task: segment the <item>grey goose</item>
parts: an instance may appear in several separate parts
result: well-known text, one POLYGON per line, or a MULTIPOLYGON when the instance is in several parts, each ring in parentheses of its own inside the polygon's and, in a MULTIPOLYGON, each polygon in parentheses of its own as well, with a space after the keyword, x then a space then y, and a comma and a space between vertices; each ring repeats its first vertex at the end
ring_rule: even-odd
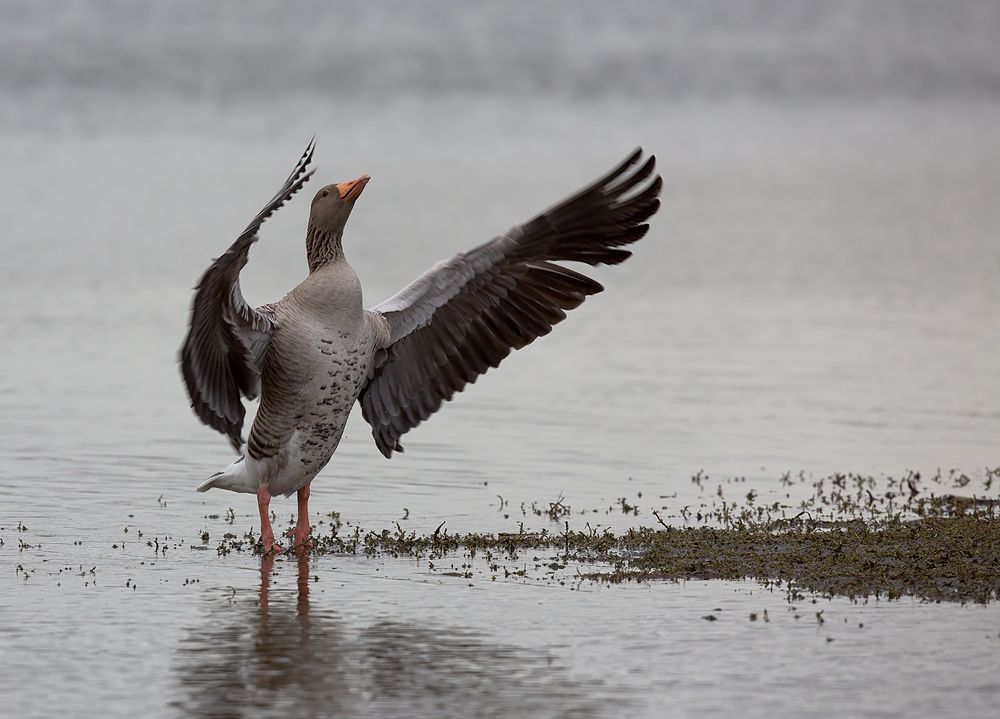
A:
POLYGON ((311 482, 333 456, 356 400, 372 430, 375 444, 386 458, 403 449, 399 438, 439 409, 443 403, 509 354, 545 334, 571 310, 604 288, 598 282, 557 262, 574 261, 592 265, 621 263, 632 254, 624 248, 647 234, 646 220, 658 210, 662 179, 654 173, 655 157, 642 161, 641 147, 600 179, 526 222, 471 250, 438 263, 390 299, 364 310, 360 281, 345 258, 341 238, 349 216, 370 177, 324 186, 313 199, 305 238, 309 275, 280 301, 251 309, 241 293, 239 276, 263 222, 299 190, 315 171, 309 169, 315 145, 312 140, 285 183, 222 256, 214 261, 198 282, 191 309, 189 329, 180 351, 181 371, 194 412, 205 424, 228 436, 240 457, 199 486, 199 491, 217 488, 257 494, 263 552, 282 551, 275 542, 268 509, 272 495, 297 493, 298 515, 292 546, 304 550, 309 542, 308 500, 311 482), (259 398, 259 407, 246 443, 241 436, 246 410, 242 400, 259 398))

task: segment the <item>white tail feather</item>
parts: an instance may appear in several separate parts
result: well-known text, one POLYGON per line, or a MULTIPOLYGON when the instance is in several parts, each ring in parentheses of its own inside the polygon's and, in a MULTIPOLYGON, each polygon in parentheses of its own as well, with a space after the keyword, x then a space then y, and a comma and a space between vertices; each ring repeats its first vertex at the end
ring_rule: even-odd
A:
POLYGON ((245 455, 241 457, 227 467, 211 476, 197 488, 197 492, 204 492, 216 488, 245 493, 256 493, 259 486, 253 460, 246 460, 245 455))

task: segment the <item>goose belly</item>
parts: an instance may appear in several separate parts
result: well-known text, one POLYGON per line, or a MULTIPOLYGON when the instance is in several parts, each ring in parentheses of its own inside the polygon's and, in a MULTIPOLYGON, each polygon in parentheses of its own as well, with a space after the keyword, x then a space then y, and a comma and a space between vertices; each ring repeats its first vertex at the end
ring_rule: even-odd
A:
POLYGON ((319 353, 309 378, 299 392, 294 428, 282 457, 282 468, 269 483, 271 494, 291 494, 306 485, 328 464, 339 444, 355 401, 366 380, 372 352, 366 348, 337 346, 332 342, 321 341, 318 348, 319 353))

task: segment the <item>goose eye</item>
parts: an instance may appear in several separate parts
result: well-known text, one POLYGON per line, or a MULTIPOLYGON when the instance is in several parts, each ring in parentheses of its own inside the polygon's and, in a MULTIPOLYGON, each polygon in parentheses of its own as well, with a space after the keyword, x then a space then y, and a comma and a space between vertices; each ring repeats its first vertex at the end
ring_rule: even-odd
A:
POLYGON ((326 190, 325 189, 322 193, 323 198, 324 197, 327 197, 329 194, 330 193, 326 190))

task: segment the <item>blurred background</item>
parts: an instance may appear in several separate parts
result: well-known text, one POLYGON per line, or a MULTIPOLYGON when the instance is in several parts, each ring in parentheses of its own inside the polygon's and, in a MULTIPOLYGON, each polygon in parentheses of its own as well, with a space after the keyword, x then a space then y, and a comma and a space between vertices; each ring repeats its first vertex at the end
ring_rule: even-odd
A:
MULTIPOLYGON (((0 43, 0 192, 4 353, 0 384, 5 450, 80 453, 102 446, 112 455, 148 442, 207 443, 212 460, 198 455, 193 480, 229 456, 223 441, 192 421, 173 366, 193 283, 275 190, 313 133, 318 142, 316 186, 368 172, 375 178, 351 221, 345 246, 374 305, 436 261, 487 239, 578 188, 640 144, 658 155, 664 177, 663 208, 633 262, 596 275, 610 287, 555 333, 455 403, 421 430, 409 441, 439 443, 469 471, 496 460, 499 473, 563 469, 604 438, 585 463, 622 474, 715 471, 773 477, 780 470, 900 472, 905 468, 977 467, 995 460, 1000 382, 997 377, 1000 189, 1000 9, 995 2, 765 2, 334 3, 4 3, 0 43), (481 405, 497 409, 476 430, 481 405), (538 423, 557 425, 536 443, 538 423)), ((304 276, 303 234, 311 188, 268 223, 244 276, 245 294, 259 304, 279 297, 304 276)), ((395 471, 371 450, 364 426, 348 434, 364 459, 358 475, 395 471)))
MULTIPOLYGON (((280 186, 311 137, 316 135, 316 179, 265 225, 243 276, 244 293, 254 304, 277 300, 305 276, 304 236, 310 197, 323 184, 372 175, 348 225, 343 245, 374 306, 434 263, 522 222, 606 171, 639 145, 658 157, 663 205, 629 263, 589 272, 607 287, 534 345, 510 357, 402 440, 408 452, 385 461, 357 412, 333 461, 314 483, 311 506, 367 528, 466 531, 562 530, 519 506, 562 500, 574 529, 650 525, 653 508, 669 523, 684 524, 680 509, 747 489, 794 506, 781 474, 962 472, 977 476, 1000 461, 1000 3, 990 0, 770 0, 506 2, 6 1, 0 2, 0 537, 0 562, 26 579, 0 584, 0 623, 9 656, 0 684, 18 716, 49 716, 102 706, 101 716, 218 715, 172 704, 185 696, 203 708, 229 696, 213 684, 275 661, 266 616, 250 634, 270 575, 253 556, 187 551, 202 533, 242 532, 256 523, 252 498, 193 489, 234 458, 225 438, 200 425, 189 408, 176 365, 194 283, 280 186), (123 526, 174 541, 170 560, 135 541, 123 526), (56 564, 98 568, 75 583, 49 572, 56 564), (610 510, 625 496, 638 516, 610 510), (689 479, 705 470, 705 493, 689 479)), ((339 557, 315 558, 312 622, 297 622, 307 651, 322 641, 332 656, 409 656, 416 646, 429 658, 400 701, 440 702, 435 688, 464 681, 468 655, 486 659, 484 677, 546 666, 514 691, 468 692, 464 716, 551 710, 553 716, 627 715, 610 691, 622 689, 657 717, 665 703, 699 716, 773 716, 795 706, 799 715, 883 708, 911 716, 986 715, 995 704, 995 628, 971 610, 902 603, 871 615, 847 602, 826 609, 831 646, 813 622, 730 623, 761 607, 754 586, 715 582, 572 592, 498 581, 475 590, 413 562, 339 557), (486 639, 456 648, 428 638, 455 635, 458 626, 486 639), (735 609, 709 628, 700 618, 715 606, 735 609), (834 634, 867 623, 873 634, 834 634)), ((312 696, 290 673, 289 683, 237 692, 262 713, 312 696)), ((347 673, 343 715, 365 716, 370 673, 347 673)), ((283 618, 295 608, 293 567, 278 561, 273 596, 283 618)), ((279 525, 294 506, 278 500, 279 525)))

